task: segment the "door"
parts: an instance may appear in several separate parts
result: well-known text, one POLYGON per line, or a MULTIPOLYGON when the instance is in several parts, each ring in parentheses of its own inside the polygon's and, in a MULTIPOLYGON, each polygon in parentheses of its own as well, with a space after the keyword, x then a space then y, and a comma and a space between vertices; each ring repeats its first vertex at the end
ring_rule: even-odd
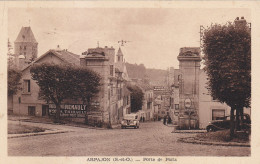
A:
POLYGON ((49 114, 48 112, 49 108, 48 110, 48 105, 42 105, 42 116, 48 116, 49 114))
POLYGON ((35 106, 28 106, 28 115, 33 116, 35 116, 36 111, 35 106))

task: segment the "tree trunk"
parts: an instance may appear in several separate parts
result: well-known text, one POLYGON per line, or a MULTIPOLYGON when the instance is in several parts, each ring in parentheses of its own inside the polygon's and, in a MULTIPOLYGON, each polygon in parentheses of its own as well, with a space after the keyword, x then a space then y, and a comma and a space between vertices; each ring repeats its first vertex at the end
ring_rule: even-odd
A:
POLYGON ((60 123, 60 111, 61 109, 60 104, 56 104, 56 109, 55 122, 60 123))
POLYGON ((86 102, 85 100, 83 103, 86 103, 86 109, 85 120, 85 124, 88 125, 89 124, 88 115, 89 108, 90 104, 90 100, 88 97, 86 102))
POLYGON ((242 127, 244 120, 243 122, 244 117, 243 114, 244 116, 243 106, 240 111, 240 126, 242 129, 242 127))
POLYGON ((230 114, 230 140, 232 140, 234 136, 234 107, 231 107, 230 114))
POLYGON ((241 114, 239 106, 236 110, 236 120, 235 118, 236 122, 235 120, 236 125, 235 126, 237 131, 241 130, 240 123, 240 112, 241 114))

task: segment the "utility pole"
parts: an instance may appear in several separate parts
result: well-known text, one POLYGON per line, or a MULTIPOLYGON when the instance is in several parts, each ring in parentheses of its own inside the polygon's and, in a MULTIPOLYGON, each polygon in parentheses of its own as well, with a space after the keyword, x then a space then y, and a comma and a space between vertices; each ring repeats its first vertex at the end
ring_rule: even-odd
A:
POLYGON ((125 42, 126 43, 131 41, 120 40, 122 41, 119 41, 117 42, 121 44, 121 46, 124 46, 125 42))

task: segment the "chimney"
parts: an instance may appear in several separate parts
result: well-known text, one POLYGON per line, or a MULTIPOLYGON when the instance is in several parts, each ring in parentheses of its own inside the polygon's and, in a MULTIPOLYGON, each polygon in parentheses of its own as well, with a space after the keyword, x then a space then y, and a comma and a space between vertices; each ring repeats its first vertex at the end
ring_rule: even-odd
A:
POLYGON ((86 66, 86 58, 85 60, 86 54, 85 56, 83 52, 81 56, 80 54, 80 66, 86 66))
POLYGON ((234 22, 236 27, 245 27, 247 23, 243 16, 242 16, 240 20, 238 16, 234 22))
POLYGON ((61 51, 60 45, 57 45, 56 51, 61 51))
POLYGON ((25 65, 25 56, 23 55, 19 55, 18 59, 19 57, 19 64, 18 62, 19 68, 20 69, 22 69, 25 65))

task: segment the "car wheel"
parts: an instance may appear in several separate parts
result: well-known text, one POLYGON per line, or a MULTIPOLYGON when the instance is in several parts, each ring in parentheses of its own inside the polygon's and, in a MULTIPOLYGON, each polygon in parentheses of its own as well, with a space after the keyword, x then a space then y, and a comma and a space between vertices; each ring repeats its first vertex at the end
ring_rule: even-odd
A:
POLYGON ((207 132, 215 132, 217 130, 213 127, 211 126, 207 128, 207 132))

